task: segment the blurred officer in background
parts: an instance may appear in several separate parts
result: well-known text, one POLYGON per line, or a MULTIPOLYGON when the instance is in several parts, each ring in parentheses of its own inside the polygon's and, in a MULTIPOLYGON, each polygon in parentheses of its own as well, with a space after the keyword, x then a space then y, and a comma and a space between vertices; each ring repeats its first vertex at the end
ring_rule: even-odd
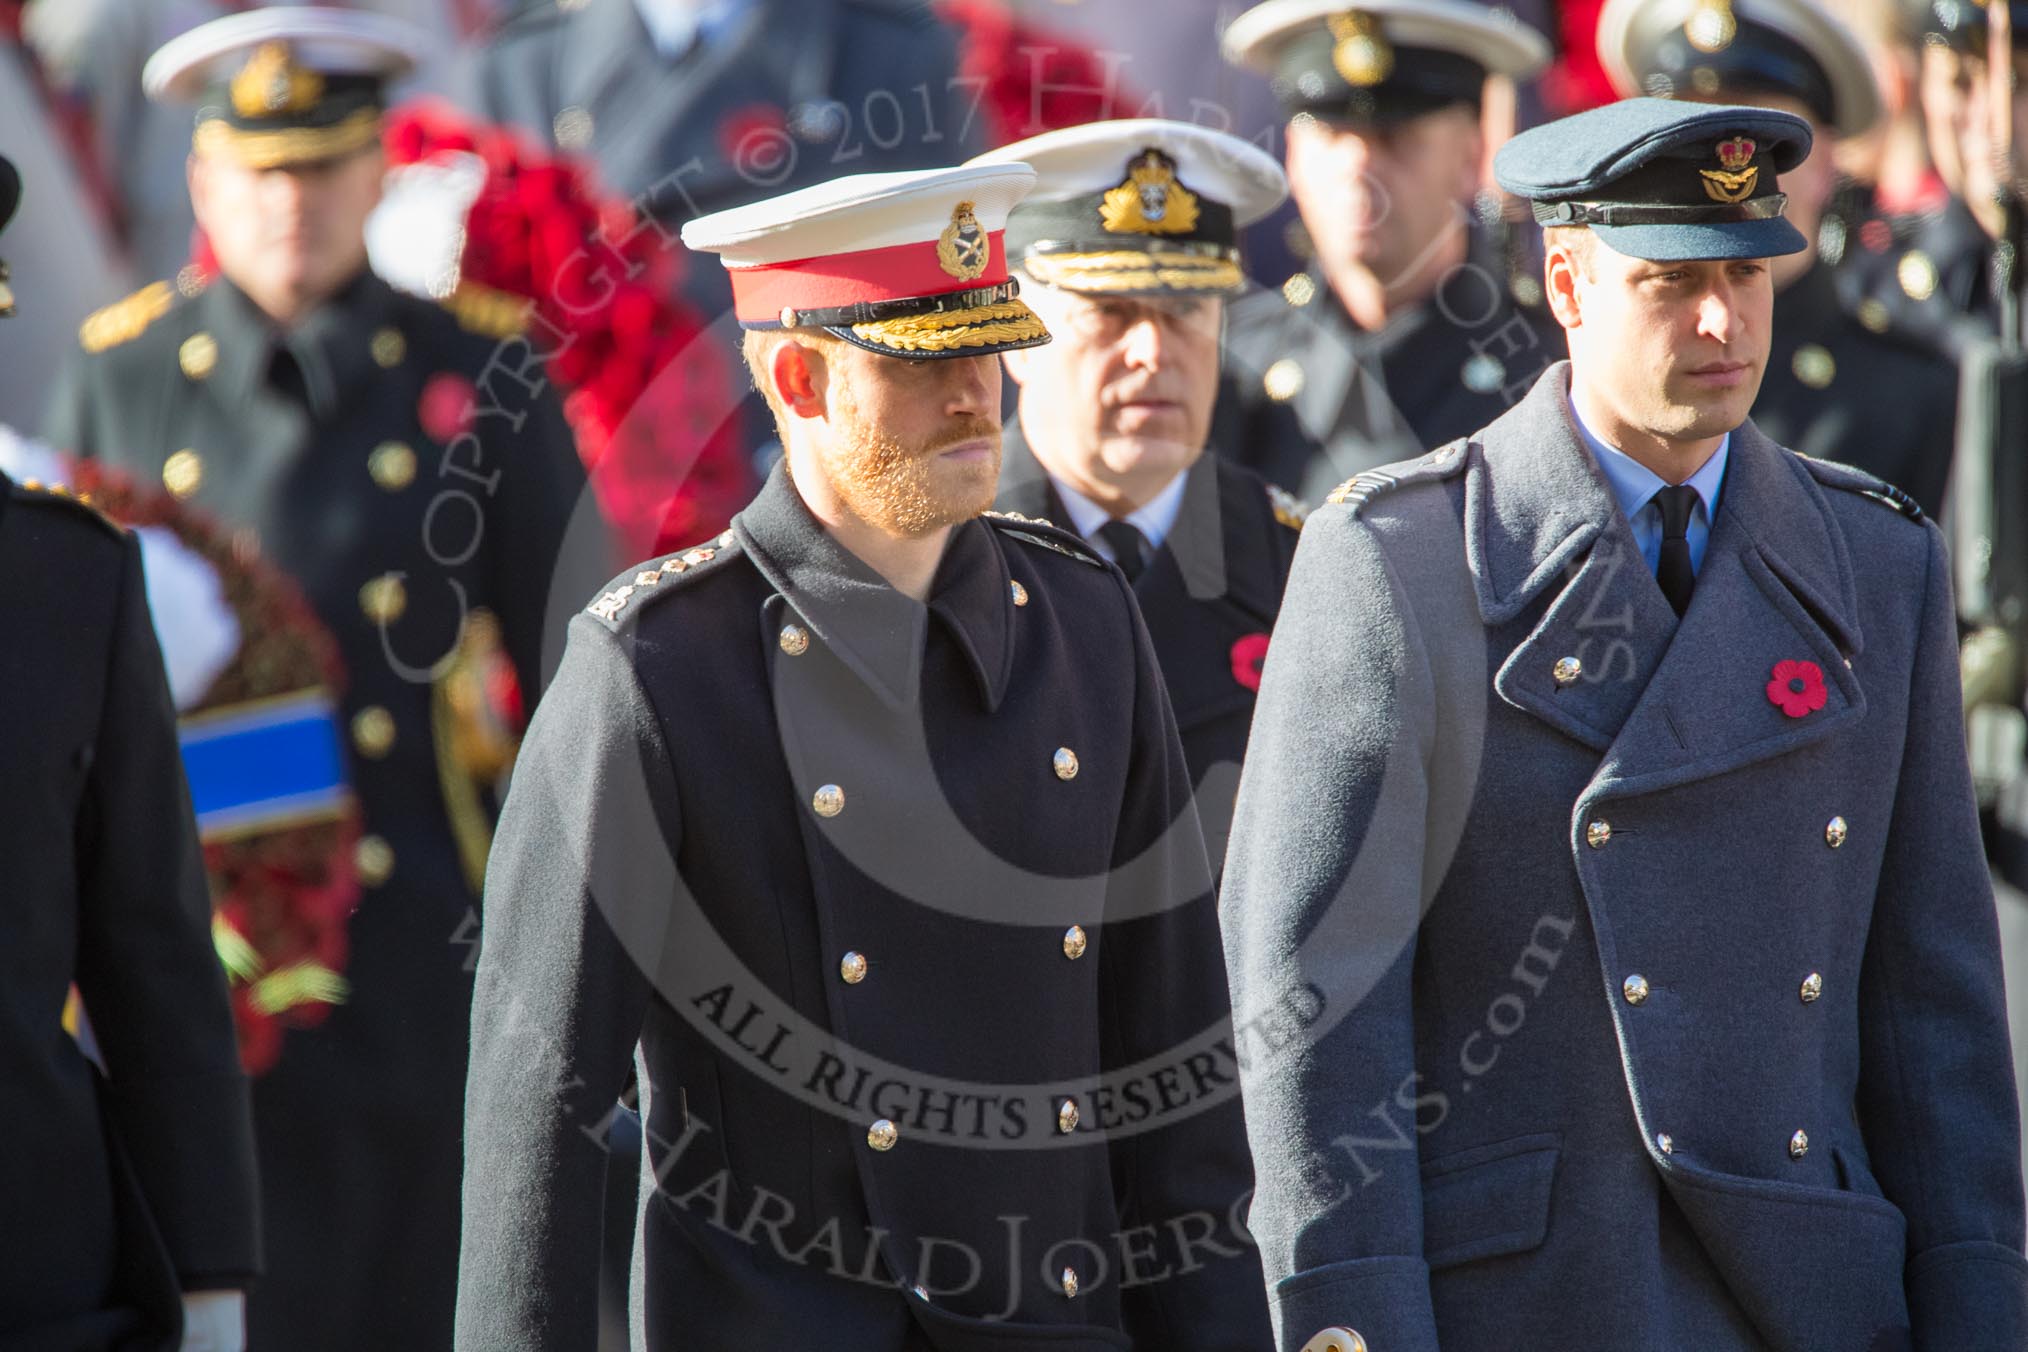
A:
POLYGON ((1310 503, 1352 473, 1426 449, 1486 423, 1524 393, 1541 369, 1564 354, 1561 337, 1545 317, 1515 304, 1504 260, 1472 213, 1486 153, 1479 112, 1488 75, 1526 78, 1548 63, 1548 42, 1511 15, 1462 0, 1383 0, 1350 10, 1333 0, 1268 0, 1236 18, 1224 37, 1227 57, 1269 79, 1285 110, 1287 175, 1317 260, 1311 269, 1233 306, 1226 358, 1232 386, 1221 409, 1220 449, 1310 503))
MULTIPOLYGON (((460 1113, 479 878, 491 825, 477 797, 491 769, 461 760, 464 739, 437 687, 449 665, 496 635, 529 706, 540 692, 546 604, 583 477, 567 427, 525 343, 497 331, 475 332, 447 308, 394 291, 367 270, 363 224, 381 194, 384 87, 407 68, 421 41, 396 19, 324 9, 286 8, 238 14, 194 29, 162 48, 146 67, 150 96, 199 105, 188 175, 194 208, 219 263, 217 279, 157 283, 87 321, 69 382, 58 394, 48 440, 156 483, 234 528, 296 580, 338 645, 346 674, 347 779, 366 820, 355 858, 364 896, 350 921, 349 996, 320 1027, 290 1032, 279 1063, 255 1082, 254 1103, 268 1233, 267 1274, 250 1301, 253 1346, 301 1351, 446 1347, 450 1334, 459 1231, 460 1113)), ((584 575, 610 569, 597 547, 584 575)))

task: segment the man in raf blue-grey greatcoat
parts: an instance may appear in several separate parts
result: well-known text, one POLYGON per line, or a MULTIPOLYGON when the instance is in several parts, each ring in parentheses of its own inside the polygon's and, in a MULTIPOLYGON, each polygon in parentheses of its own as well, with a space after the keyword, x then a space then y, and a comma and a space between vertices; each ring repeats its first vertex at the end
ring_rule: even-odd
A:
POLYGON ((1221 900, 1258 1194, 1251 1216, 1284 1352, 1489 1352, 1548 1347, 1754 1350, 2020 1349, 2028 1340, 2019 1144, 1994 915, 1963 746, 1951 592, 1942 537, 1905 495, 1867 474, 1781 449, 1746 421, 1770 349, 1770 258, 1801 249, 1773 180, 1808 153, 1808 124, 1784 112, 1636 99, 1519 136, 1495 167, 1549 229, 1544 285, 1572 349, 1513 411, 1474 435, 1344 485, 1307 525, 1264 677, 1221 900))

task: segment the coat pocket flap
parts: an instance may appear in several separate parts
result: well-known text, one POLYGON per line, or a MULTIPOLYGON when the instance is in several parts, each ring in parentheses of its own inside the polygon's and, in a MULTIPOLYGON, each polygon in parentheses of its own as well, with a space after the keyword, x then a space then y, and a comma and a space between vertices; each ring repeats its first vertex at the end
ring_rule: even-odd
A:
POLYGON ((1478 1259, 1523 1252, 1539 1246, 1546 1238, 1553 1181, 1560 1154, 1560 1139, 1553 1133, 1511 1139, 1426 1162, 1422 1170, 1425 1260, 1431 1270, 1478 1259))

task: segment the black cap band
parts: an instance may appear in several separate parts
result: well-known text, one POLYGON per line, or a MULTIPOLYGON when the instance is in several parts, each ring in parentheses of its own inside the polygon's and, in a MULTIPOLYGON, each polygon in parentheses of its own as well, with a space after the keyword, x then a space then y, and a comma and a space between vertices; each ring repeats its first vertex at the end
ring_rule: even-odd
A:
POLYGON ((1391 45, 1378 32, 1345 37, 1323 30, 1289 43, 1271 85, 1287 117, 1306 114, 1326 120, 1365 123, 1402 121, 1457 104, 1479 106, 1488 72, 1481 63, 1460 53, 1442 49, 1391 45))
POLYGON ((1779 192, 1733 204, 1664 205, 1563 201, 1553 202, 1535 201, 1531 205, 1535 221, 1544 226, 1676 224, 1719 224, 1771 219, 1784 215, 1788 195, 1779 192))

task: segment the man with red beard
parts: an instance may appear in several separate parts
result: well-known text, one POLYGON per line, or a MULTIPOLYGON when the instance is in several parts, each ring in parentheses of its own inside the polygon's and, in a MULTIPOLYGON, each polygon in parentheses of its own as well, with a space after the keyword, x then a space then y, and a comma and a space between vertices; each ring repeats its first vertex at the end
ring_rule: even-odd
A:
POLYGON ((885 1352, 1113 1348, 1256 1349, 1266 1339, 1258 1267, 1241 1226, 1249 1188, 1209 874, 1169 703, 1128 583, 1078 537, 1021 517, 987 517, 1000 464, 1000 354, 1048 341, 1007 271, 1005 220, 1036 176, 1025 164, 848 178, 690 223, 684 242, 724 257, 752 369, 786 451, 756 500, 714 541, 628 570, 574 621, 564 662, 526 740, 490 870, 467 1102, 465 1236, 456 1346, 489 1351, 593 1347, 606 1119, 636 1054, 645 1140, 631 1319, 636 1346, 830 1346, 885 1352))

